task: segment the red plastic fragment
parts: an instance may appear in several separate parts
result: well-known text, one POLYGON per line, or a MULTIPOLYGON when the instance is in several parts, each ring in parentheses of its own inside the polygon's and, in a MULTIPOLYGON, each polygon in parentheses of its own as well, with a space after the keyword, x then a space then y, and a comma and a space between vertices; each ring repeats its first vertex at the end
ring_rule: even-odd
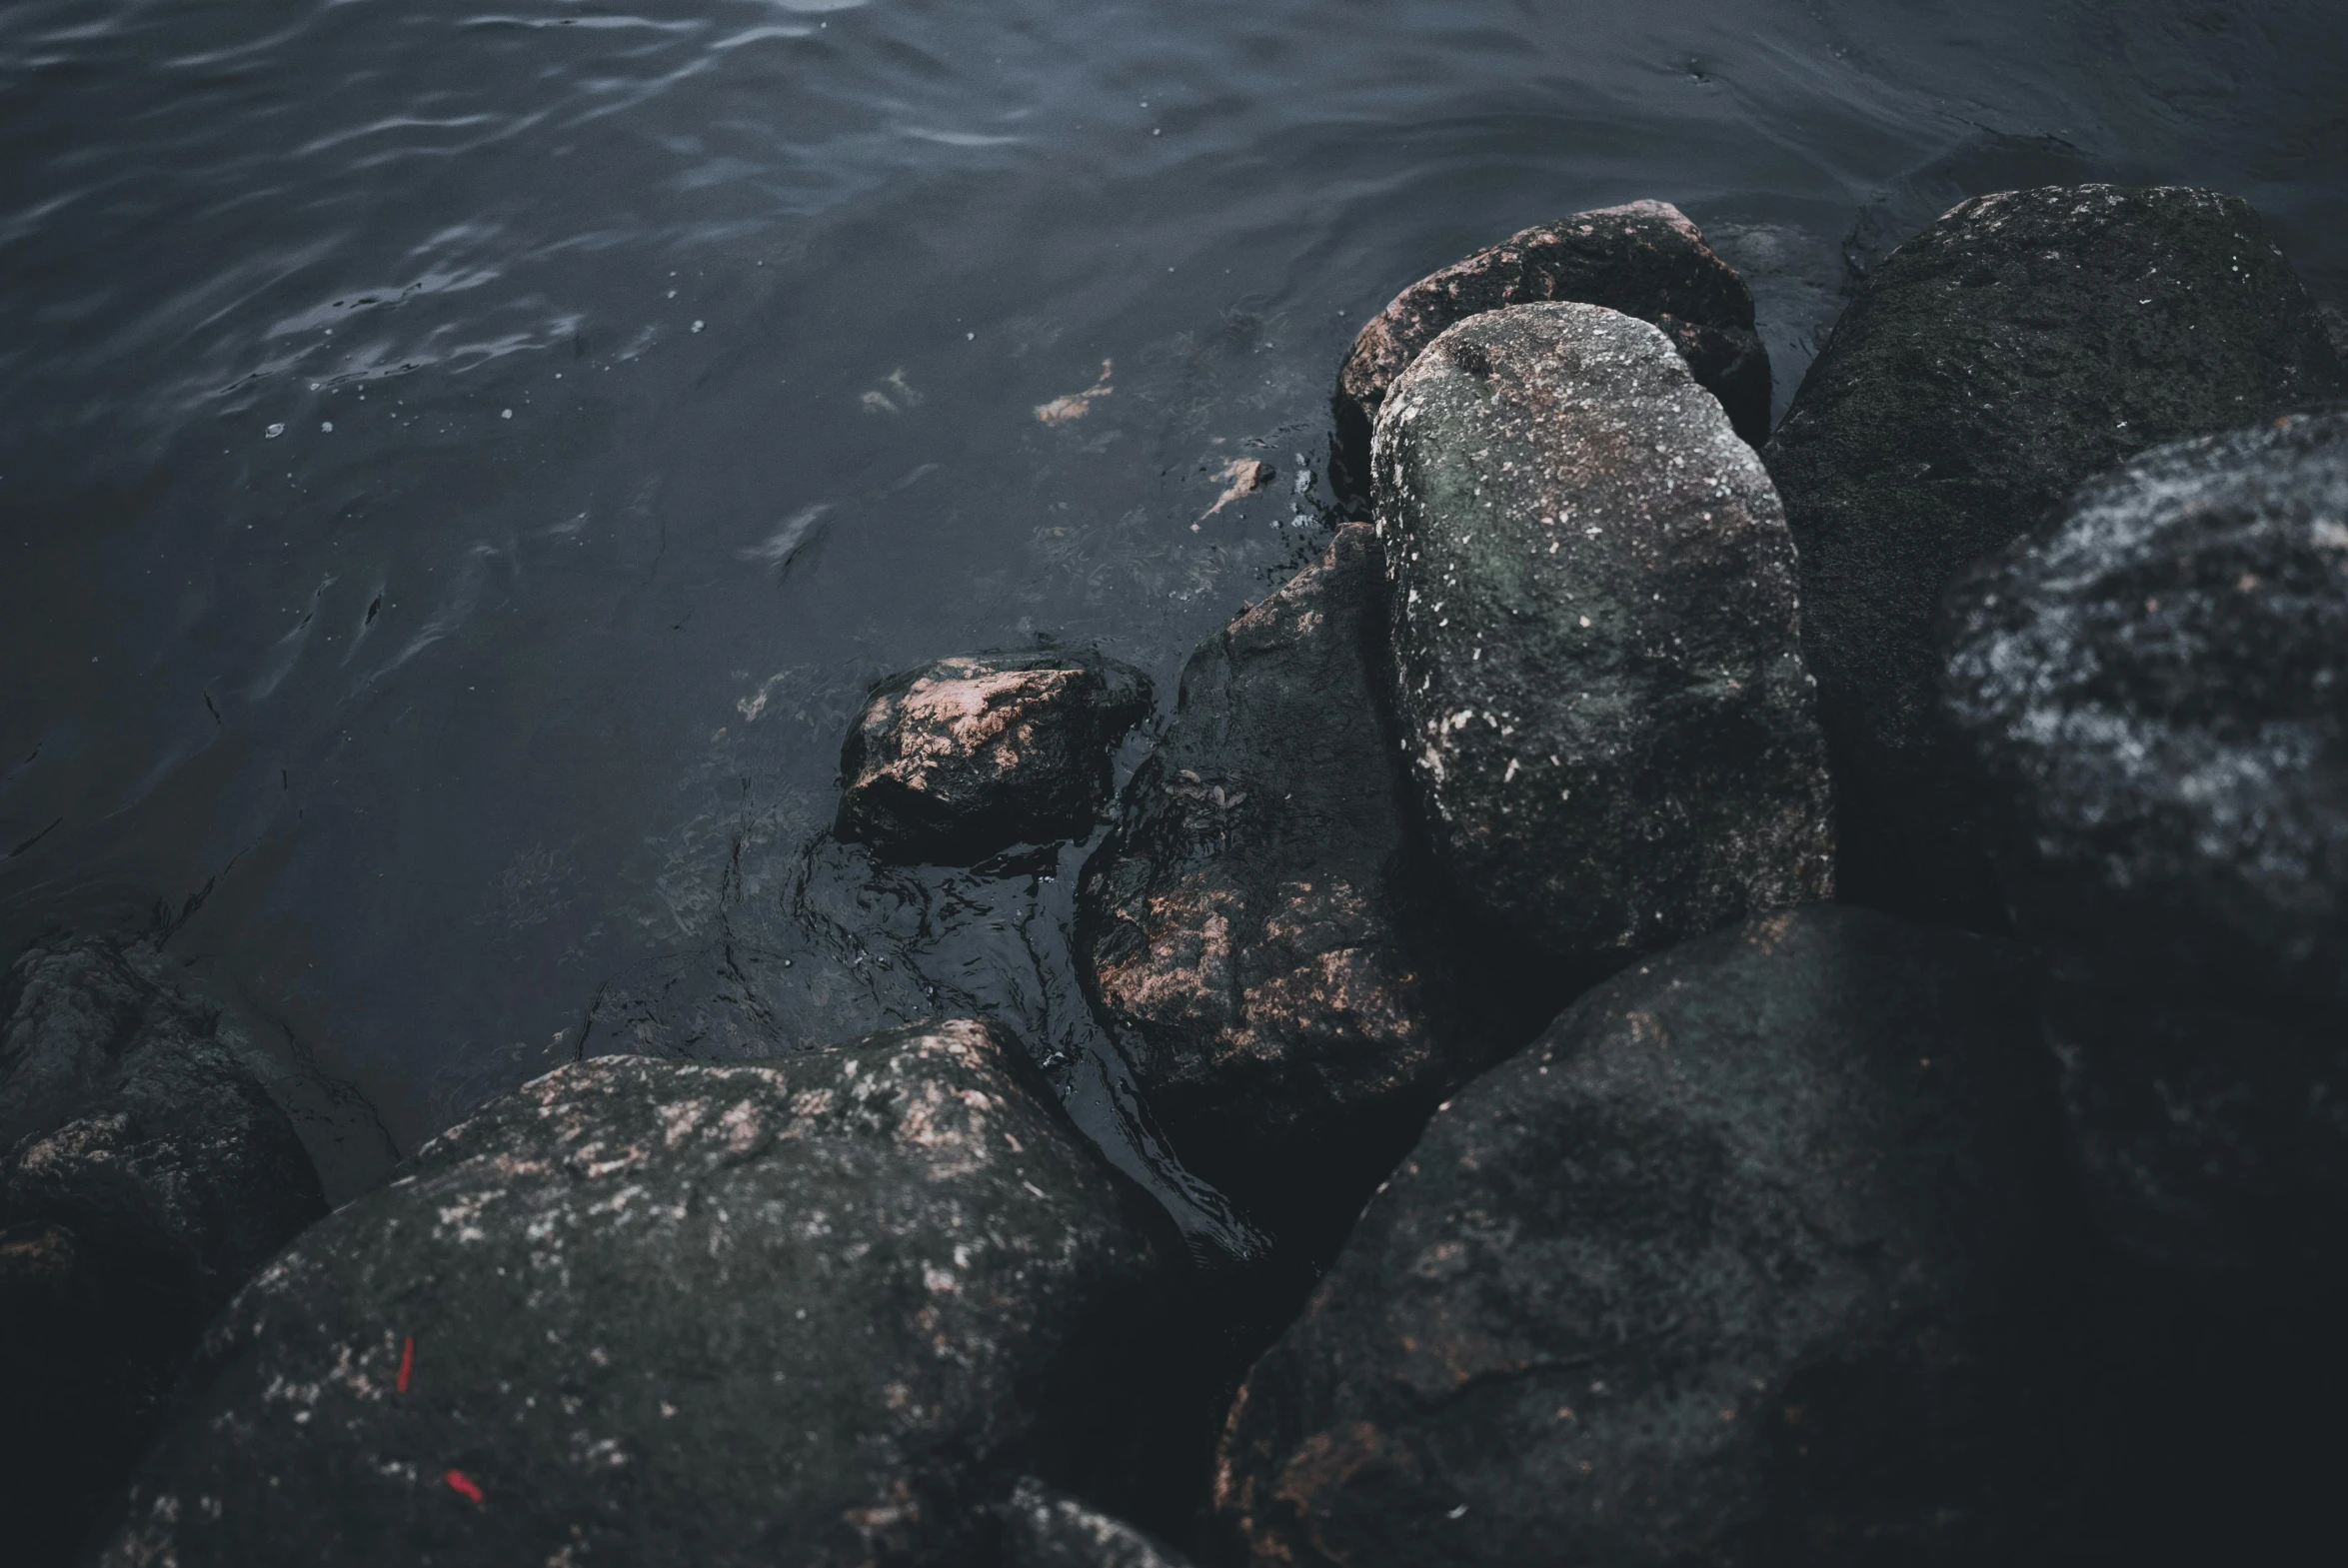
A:
POLYGON ((398 1393, 405 1394, 409 1389, 414 1361, 415 1342, 413 1336, 407 1336, 404 1341, 402 1355, 397 1377, 396 1387, 398 1393))
POLYGON ((482 1504, 485 1498, 482 1488, 462 1471, 451 1469, 446 1472, 445 1481, 449 1487, 467 1498, 476 1505, 482 1504))

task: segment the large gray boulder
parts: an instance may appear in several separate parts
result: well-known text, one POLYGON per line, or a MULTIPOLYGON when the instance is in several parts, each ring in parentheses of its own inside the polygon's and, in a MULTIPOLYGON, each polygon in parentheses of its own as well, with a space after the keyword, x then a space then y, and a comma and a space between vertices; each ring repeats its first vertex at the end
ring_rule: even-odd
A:
POLYGON ((1760 911, 1828 894, 1832 835, 1825 758, 1800 649, 1793 548, 1767 474, 1658 329, 1589 304, 1550 304, 1486 312, 1447 330, 1393 386, 1373 443, 1376 513, 1390 580, 1393 706, 1437 865, 1453 897, 1491 932, 1561 970, 1596 968, 1760 911))
POLYGON ((2348 415, 2288 419, 2155 451, 2085 488, 2054 533, 2013 547, 1952 588, 1945 710, 1986 795, 1998 870, 2017 927, 2048 961, 2048 1029, 2062 1056, 2079 1149, 2102 1216, 2121 1239, 2161 1263, 2230 1268, 2256 1262, 2313 1268, 2348 1283, 2348 415))
POLYGON ((976 1022, 950 1020, 759 1065, 717 1067, 620 1056, 569 1066, 508 1095, 424 1147, 391 1186, 344 1207, 261 1273, 206 1335, 180 1418, 149 1458, 99 1558, 108 1565, 637 1563, 651 1565, 946 1563, 967 1561, 982 1541, 987 1509, 1023 1472, 1089 1485, 1118 1464, 1137 1351, 1157 1338, 1165 1255, 1095 1152, 1027 1088, 1021 1047, 976 1022))
POLYGON ((21 954, 0 985, 0 1505, 10 1562, 60 1564, 127 1478, 203 1325, 269 1257, 327 1210, 318 1177, 291 1122, 232 1046, 216 1013, 160 979, 121 945, 98 938, 45 940, 21 954))
POLYGON ((2026 1317, 2061 1290, 2038 1276, 2063 1174, 2052 1075, 2024 1000, 2024 955, 1998 941, 1827 904, 1764 917, 1647 959, 1579 1000, 1534 1044, 1454 1097, 1367 1211, 1303 1316, 1253 1368, 1228 1425, 1214 1486, 1217 1515, 1257 1565, 1574 1563, 1589 1568, 2007 1562, 2060 1469, 2058 1428, 2039 1419, 2026 1317))
POLYGON ((2231 428, 2348 391, 2314 304, 2247 204, 2209 191, 2095 186, 2015 191, 1965 202, 1881 263, 1841 318, 1765 454, 1800 552, 1807 653, 1833 758, 1839 815, 1841 896, 1918 916, 1994 927, 1999 911, 1969 792, 1934 720, 1934 616, 1944 587, 1957 570, 2017 537, 2050 526, 2079 484, 2154 445, 2231 428))

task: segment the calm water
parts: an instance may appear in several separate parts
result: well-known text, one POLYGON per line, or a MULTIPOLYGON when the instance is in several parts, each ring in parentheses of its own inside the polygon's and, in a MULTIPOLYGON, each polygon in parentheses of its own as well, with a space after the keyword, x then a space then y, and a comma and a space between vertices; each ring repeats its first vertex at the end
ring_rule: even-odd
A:
POLYGON ((1969 191, 2080 177, 2209 183, 2258 204, 2319 293, 2348 297, 2348 21, 2339 0, 2134 4, 1221 0, 679 0, 642 9, 541 0, 8 0, 0 38, 0 943, 54 924, 179 923, 169 947, 208 984, 366 1090, 403 1149, 487 1095, 586 1047, 726 1057, 973 1004, 1013 1017, 1066 1078, 1080 1114, 1122 1148, 1114 1072, 1075 997, 1060 936, 1075 855, 1010 876, 878 872, 822 838, 843 727, 870 679, 971 648, 1094 642, 1160 676, 1320 537, 1326 389, 1353 328, 1409 279, 1535 220, 1641 196, 1677 201, 1753 281, 1783 404, 1838 306, 1847 273, 1969 191), (1272 489, 1202 520, 1233 456, 1272 461, 1272 489), (1037 406, 1100 386, 1084 418, 1047 425, 1037 406))

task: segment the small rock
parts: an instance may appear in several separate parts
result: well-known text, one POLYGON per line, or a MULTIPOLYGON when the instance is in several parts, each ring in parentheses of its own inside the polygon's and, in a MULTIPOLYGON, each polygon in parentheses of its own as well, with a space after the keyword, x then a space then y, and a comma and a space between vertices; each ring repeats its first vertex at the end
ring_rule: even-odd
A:
POLYGON ((290 1120, 219 1036, 216 1016, 140 970, 120 946, 85 937, 35 945, 8 972, 0 1036, 0 1502, 13 1562, 62 1563, 128 1475, 201 1328, 256 1268, 327 1209, 318 1178, 290 1120))
POLYGON ((2229 1268, 2259 1261, 2348 1274, 2348 414, 2288 419, 2155 451, 2082 489, 2068 518, 2047 538, 2015 545, 1951 589, 1945 711, 1986 790, 2000 878, 2017 927, 2049 961, 2049 1014, 2091 1191, 2116 1237, 2160 1263, 2229 1268))
POLYGON ((999 1512, 1003 1524, 1002 1568, 1190 1568, 1187 1560, 1131 1525, 1030 1477, 1025 1477, 999 1512))
POLYGON ((1752 295, 1737 273, 1705 246, 1700 231, 1670 203, 1644 201, 1589 212, 1530 229, 1428 276, 1406 289, 1360 331, 1341 370, 1334 402, 1343 472, 1332 477, 1366 498, 1370 435, 1393 383, 1441 332, 1466 317, 1508 306, 1552 301, 1588 303, 1613 309, 1658 326, 1686 360, 1697 382, 1719 399, 1738 435, 1756 446, 1768 436, 1772 383, 1765 349, 1756 334, 1752 295))
POLYGON ((1800 552, 1807 652, 1836 773, 1842 897, 1898 911, 1994 928, 2001 912, 1961 772, 1934 722, 1934 613, 1953 573, 2015 537, 2052 525, 2076 486, 2149 447, 2293 410, 2348 389, 2311 300, 2246 203, 2206 191, 2089 185, 2010 192, 1965 202, 1886 259, 1861 288, 1810 371, 1766 454, 1800 552))
POLYGON ((1598 964, 1830 890, 1831 827, 1825 758, 1799 648, 1793 548, 1767 474, 1656 328, 1589 304, 1552 304, 1483 313, 1445 332, 1395 385, 1375 434, 1376 514, 1390 577, 1395 710, 1439 868, 1464 909, 1552 964, 1598 964))
POLYGON ((975 1556, 989 1505, 1026 1472, 1097 1485, 1140 1350, 1158 1339, 1165 1252, 1096 1154, 1028 1090, 1022 1047, 974 1021, 920 1025, 768 1064, 720 1067, 617 1056, 568 1066, 505 1097, 421 1149, 394 1184, 340 1210, 262 1272, 206 1335, 179 1420, 150 1456, 98 1560, 200 1567, 263 1562, 478 1565, 673 1561, 709 1565, 951 1563, 975 1556))
POLYGON ((2005 1339, 2047 1286, 2033 1276, 2062 1179, 2059 1110, 2024 1000, 2024 957, 2004 943, 1831 905, 1750 921, 1647 960, 1581 999, 1530 1047, 1456 1095, 1365 1214, 1304 1315, 1255 1367, 1232 1413, 1218 1463, 1214 1507, 1257 1564, 1655 1565, 1993 1562, 2030 1525, 2058 1446, 2034 1408, 2035 1361, 2005 1339))
POLYGON ((1406 787, 1379 687, 1384 659, 1383 594, 1376 538, 1365 525, 1340 528, 1325 557, 1199 648, 1184 671, 1176 711, 1160 746, 1127 785, 1112 833, 1085 864, 1075 942, 1088 986, 1132 1066, 1157 1122, 1185 1163, 1276 1229, 1339 1227, 1409 1143, 1456 1066, 1431 1027, 1428 968, 1419 928, 1424 877, 1411 854, 1406 787))
POLYGON ((1096 656, 1049 654, 949 658, 893 678, 876 687, 843 748, 844 792, 836 826, 839 837, 866 842, 885 859, 967 865, 1017 843, 1082 838, 1090 832, 1112 790, 1111 754, 1121 737, 1151 711, 1150 680, 1131 666, 1096 656))

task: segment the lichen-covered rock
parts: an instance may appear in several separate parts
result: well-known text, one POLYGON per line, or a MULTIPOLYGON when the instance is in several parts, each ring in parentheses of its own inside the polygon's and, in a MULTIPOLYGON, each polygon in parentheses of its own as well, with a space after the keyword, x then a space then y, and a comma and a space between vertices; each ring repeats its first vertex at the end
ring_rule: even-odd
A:
POLYGON ((1654 324, 1672 341, 1698 382, 1720 401, 1738 435, 1757 446, 1768 435, 1772 388, 1766 352, 1755 332, 1753 295, 1736 273, 1704 244, 1700 231, 1670 203, 1644 201, 1584 213, 1527 230, 1410 285, 1360 331, 1340 371, 1334 402, 1344 481, 1365 494, 1370 436, 1392 384, 1442 331, 1468 316, 1513 305, 1558 301, 1600 305, 1654 324))
POLYGON ((1001 1568, 1189 1568, 1188 1560, 1128 1523, 1030 1477, 1024 1477, 999 1511, 1003 1532, 1000 1556, 1001 1568))
POLYGON ((1375 441, 1376 525, 1387 547, 1395 714, 1440 870, 1458 900, 1494 933, 1560 966, 1601 963, 1829 891, 1831 828, 1825 758, 1800 649, 1793 548, 1767 475, 1656 328, 1607 309, 1563 303, 1486 312, 1449 329, 1393 387, 1375 441))
POLYGON ((0 998, 0 1500, 11 1562, 60 1563, 126 1478, 200 1329, 251 1273, 326 1208, 317 1176, 290 1121, 218 1035, 216 1015, 140 970, 117 944, 85 938, 38 943, 15 962, 0 998))
POLYGON ((2024 998, 2023 955, 1995 939, 1912 926, 1868 911, 1818 905, 1762 918, 1648 959, 1579 1000, 1537 1042, 1454 1097, 1364 1216, 1304 1315, 1256 1365, 1232 1413, 1218 1464, 1214 1507, 1258 1564, 1681 1565, 1993 1562, 2032 1513, 2055 1425, 2037 1419, 2028 1342, 2008 1337, 2047 1285, 2032 1276, 2061 1177, 2060 1111, 2024 998))
POLYGON ((2083 489, 2067 519, 2046 539, 2014 545, 1951 589, 1945 710, 1986 792, 1998 870, 2018 928, 2050 963, 2049 1014, 2091 1189, 2116 1235, 2159 1261, 2194 1265, 2309 1264, 2348 1278, 2348 414, 2292 419, 2157 450, 2083 489))
POLYGON ((1383 698, 1384 594, 1376 538, 1366 526, 1344 526, 1319 562, 1197 649, 1184 672, 1176 711, 1159 748, 1128 784, 1113 832, 1088 861, 1081 881, 1076 950, 1101 1014, 1125 1051, 1157 1121, 1185 1163, 1275 1227, 1351 1216, 1360 1199, 1406 1147, 1447 1082, 1462 1074, 1431 1020, 1440 987, 1423 941, 1424 873, 1412 851, 1405 784, 1383 698))
POLYGON ((843 796, 836 826, 839 837, 864 841, 889 859, 967 865, 1014 844, 1085 837, 1112 792, 1111 754, 1124 734, 1148 715, 1153 701, 1149 680, 1137 669, 1096 655, 957 656, 893 678, 876 687, 845 744, 842 763, 843 796))
POLYGON ((1934 613, 1953 573, 2012 539, 2052 524, 2076 486, 2153 445, 2224 430, 2348 390, 2313 303, 2246 203, 2205 191, 2081 186, 2010 192, 1965 202, 1881 264, 1841 318, 1765 454, 1800 550, 1805 645, 1835 766, 1842 897, 1927 918, 1993 926, 1999 917, 1993 879, 1978 842, 1975 803, 1934 721, 1934 613))
POLYGON ((1096 1154, 1024 1086, 1022 1049, 980 1023, 950 1020, 759 1065, 717 1067, 618 1056, 566 1067, 500 1100, 423 1148, 391 1186, 343 1208, 262 1272, 206 1335, 181 1416, 147 1461, 98 1560, 109 1565, 384 1564, 909 1564, 963 1562, 976 1549, 988 1504, 1029 1471, 1079 1484, 1117 1451, 1108 1428, 1131 1392, 1130 1357, 1155 1334, 1163 1255, 1096 1154))

